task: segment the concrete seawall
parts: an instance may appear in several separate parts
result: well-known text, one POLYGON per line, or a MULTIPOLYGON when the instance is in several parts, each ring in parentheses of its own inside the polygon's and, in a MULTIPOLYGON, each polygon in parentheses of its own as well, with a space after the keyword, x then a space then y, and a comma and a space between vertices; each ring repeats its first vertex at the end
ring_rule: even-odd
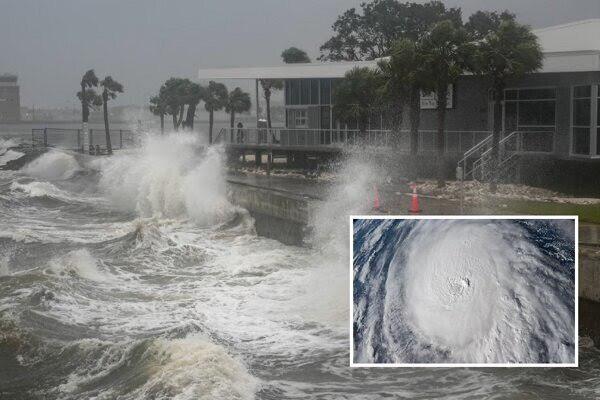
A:
POLYGON ((262 236, 278 240, 285 244, 296 245, 304 245, 304 239, 308 233, 310 203, 320 201, 318 197, 307 195, 299 195, 286 190, 264 187, 228 178, 228 197, 232 203, 248 210, 255 220, 255 227, 258 234, 262 236))

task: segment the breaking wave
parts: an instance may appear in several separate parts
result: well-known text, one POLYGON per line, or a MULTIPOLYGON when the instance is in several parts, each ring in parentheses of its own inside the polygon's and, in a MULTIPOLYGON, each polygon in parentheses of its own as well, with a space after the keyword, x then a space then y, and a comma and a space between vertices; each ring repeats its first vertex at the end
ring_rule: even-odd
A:
POLYGON ((222 221, 232 216, 235 210, 226 198, 226 188, 221 150, 215 147, 207 148, 202 146, 198 137, 192 134, 182 133, 149 137, 140 151, 118 154, 102 162, 99 167, 101 175, 99 187, 115 205, 122 209, 136 212, 143 217, 162 217, 167 218, 188 217, 200 224, 208 224, 222 221))
POLYGON ((354 227, 355 236, 354 273, 354 314, 355 362, 367 363, 575 363, 574 292, 574 242, 561 229, 545 221, 475 220, 356 220, 354 227))
POLYGON ((48 180, 65 180, 74 176, 76 172, 80 171, 81 167, 73 155, 57 150, 50 150, 33 161, 24 166, 21 171, 33 177, 48 180))

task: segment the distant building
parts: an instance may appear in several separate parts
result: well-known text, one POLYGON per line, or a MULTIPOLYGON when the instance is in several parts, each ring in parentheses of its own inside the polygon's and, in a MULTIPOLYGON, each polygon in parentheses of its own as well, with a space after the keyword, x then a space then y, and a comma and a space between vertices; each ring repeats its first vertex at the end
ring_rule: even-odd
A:
POLYGON ((0 74, 0 122, 13 122, 20 121, 20 98, 19 87, 17 83, 18 77, 12 74, 0 74))

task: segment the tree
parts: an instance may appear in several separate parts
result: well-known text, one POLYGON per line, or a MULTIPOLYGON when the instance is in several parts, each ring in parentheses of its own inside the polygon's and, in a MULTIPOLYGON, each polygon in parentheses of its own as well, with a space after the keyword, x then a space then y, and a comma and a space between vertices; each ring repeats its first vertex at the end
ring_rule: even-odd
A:
POLYGON ((225 111, 230 114, 231 142, 233 142, 233 131, 235 120, 235 114, 238 113, 248 112, 251 107, 251 101, 249 93, 244 92, 241 88, 237 87, 229 93, 227 101, 225 105, 225 111))
POLYGON ((206 89, 206 94, 204 99, 205 103, 205 108, 209 113, 209 144, 212 144, 213 135, 214 111, 217 111, 221 109, 227 104, 228 98, 228 92, 226 87, 224 84, 215 82, 216 81, 210 81, 208 86, 206 89))
MULTIPOLYGON (((498 163, 499 144, 502 127, 502 111, 503 93, 508 81, 519 79, 525 74, 534 72, 542 66, 543 54, 537 38, 528 26, 515 22, 513 17, 506 17, 500 21, 494 29, 479 30, 479 25, 473 35, 481 38, 477 43, 477 48, 474 65, 476 73, 484 78, 489 82, 494 102, 494 119, 492 157, 494 163, 498 163)), ((490 191, 496 192, 498 168, 493 168, 494 174, 490 184, 490 191)))
POLYGON ((164 134, 164 118, 166 113, 167 107, 166 102, 163 95, 162 97, 160 92, 159 95, 154 96, 150 98, 150 111, 155 115, 159 116, 160 120, 161 134, 164 134))
POLYGON ((265 100, 266 105, 267 123, 268 128, 272 127, 270 107, 270 103, 272 92, 275 90, 279 90, 283 89, 283 81, 276 79, 261 79, 260 82, 265 100))
POLYGON ((458 24, 462 24, 460 8, 451 8, 447 9, 441 1, 432 1, 423 4, 415 3, 402 3, 396 0, 375 0, 369 3, 361 3, 362 12, 357 12, 356 8, 351 8, 338 17, 332 27, 334 35, 320 47, 321 54, 319 60, 339 61, 344 60, 350 61, 371 60, 389 55, 393 43, 398 39, 407 38, 417 41, 426 33, 431 25, 437 22, 448 19, 458 24))
POLYGON ((466 30, 447 19, 433 25, 429 33, 422 40, 422 64, 430 85, 434 88, 437 98, 437 129, 438 169, 437 178, 439 187, 443 187, 445 183, 444 175, 445 137, 445 120, 447 104, 448 88, 450 84, 454 84, 460 75, 470 67, 470 58, 474 51, 473 47, 469 42, 466 30))
POLYGON ((393 105, 392 115, 396 117, 393 125, 396 130, 400 129, 403 110, 408 103, 411 138, 411 154, 416 155, 418 151, 418 131, 420 123, 420 90, 429 91, 433 89, 428 81, 426 73, 422 68, 423 62, 419 44, 410 39, 406 38, 396 41, 392 46, 389 59, 383 59, 378 63, 384 82, 382 89, 382 98, 393 105))
POLYGON ((506 10, 501 13, 493 11, 478 11, 471 15, 468 21, 465 25, 465 28, 474 40, 482 40, 485 36, 498 30, 501 23, 509 20, 515 22, 516 20, 516 15, 506 10))
POLYGON ((334 108, 334 112, 337 118, 341 120, 356 120, 359 131, 363 134, 366 132, 370 112, 379 105, 381 80, 380 76, 373 69, 356 67, 346 73, 335 89, 334 95, 335 101, 334 108))
POLYGON ((305 51, 295 47, 291 47, 285 50, 280 54, 285 64, 294 63, 308 63, 312 62, 305 51))
POLYGON ((112 154, 112 149, 109 126, 108 115, 108 103, 109 99, 114 99, 117 97, 117 93, 123 93, 123 85, 120 83, 114 80, 111 76, 107 76, 99 83, 102 88, 102 98, 104 119, 106 139, 107 154, 112 154))
POLYGON ((173 123, 173 129, 177 131, 183 120, 185 106, 188 99, 188 91, 190 83, 192 82, 187 79, 171 77, 160 87, 159 95, 164 99, 166 106, 166 114, 171 115, 173 123))
POLYGON ((183 90, 185 93, 185 102, 188 106, 185 121, 183 122, 183 126, 193 131, 193 125, 197 106, 201 100, 203 100, 205 96, 206 89, 200 85, 187 80, 185 81, 189 81, 184 85, 183 90))
POLYGON ((90 109, 92 109, 96 106, 100 106, 102 103, 101 97, 97 94, 93 88, 98 86, 99 81, 93 69, 90 69, 84 74, 80 83, 81 90, 77 94, 78 99, 81 101, 82 107, 82 122, 87 124, 89 117, 90 109))

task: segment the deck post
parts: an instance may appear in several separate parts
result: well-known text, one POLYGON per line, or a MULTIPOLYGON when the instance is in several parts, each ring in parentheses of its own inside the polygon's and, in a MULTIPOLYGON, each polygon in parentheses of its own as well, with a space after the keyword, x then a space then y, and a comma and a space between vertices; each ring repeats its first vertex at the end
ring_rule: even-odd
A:
POLYGON ((47 127, 46 129, 45 127, 43 133, 44 131, 43 137, 44 145, 46 148, 48 144, 47 141, 47 127))
POLYGON ((256 126, 258 129, 260 116, 259 95, 259 79, 255 79, 255 89, 256 109, 256 126))

